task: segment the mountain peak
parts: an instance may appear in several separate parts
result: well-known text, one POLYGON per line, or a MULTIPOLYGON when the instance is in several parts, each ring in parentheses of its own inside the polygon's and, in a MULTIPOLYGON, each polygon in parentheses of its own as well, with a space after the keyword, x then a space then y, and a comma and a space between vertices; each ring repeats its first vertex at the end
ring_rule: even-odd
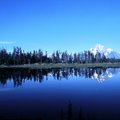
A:
POLYGON ((98 44, 95 46, 96 50, 100 50, 98 51, 104 50, 104 46, 100 44, 98 44))
POLYGON ((97 43, 95 47, 90 49, 91 51, 95 50, 93 51, 97 51, 101 53, 101 52, 106 51, 110 52, 114 51, 110 48, 105 48, 104 45, 98 44, 97 43))
POLYGON ((118 58, 116 59, 120 58, 120 53, 114 51, 110 48, 105 48, 104 45, 99 44, 98 43, 95 47, 90 49, 90 50, 95 56, 97 53, 97 52, 101 53, 101 54, 106 56, 108 58, 118 58))

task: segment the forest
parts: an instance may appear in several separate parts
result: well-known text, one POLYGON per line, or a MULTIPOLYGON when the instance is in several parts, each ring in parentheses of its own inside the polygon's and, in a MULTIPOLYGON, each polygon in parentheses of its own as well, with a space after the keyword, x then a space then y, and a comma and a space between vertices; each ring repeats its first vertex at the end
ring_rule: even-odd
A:
MULTIPOLYGON (((99 82, 102 82, 101 75, 103 79, 103 73, 105 76, 104 78, 107 78, 108 77, 106 71, 108 69, 104 68, 91 68, 93 69, 89 68, 64 68, 60 69, 44 69, 40 70, 32 69, 11 69, 13 70, 9 69, 0 69, 0 84, 4 86, 7 84, 7 80, 8 82, 11 78, 13 81, 14 87, 18 87, 23 85, 21 84, 25 84, 24 83, 25 78, 26 80, 30 80, 33 81, 31 80, 37 81, 41 83, 44 81, 49 79, 49 74, 51 74, 54 80, 62 80, 62 78, 66 79, 67 81, 69 77, 73 75, 77 77, 78 75, 78 77, 91 78, 91 79, 95 77, 94 76, 95 72, 98 76, 97 80, 99 80, 99 82)), ((115 74, 117 71, 117 69, 114 69, 112 72, 112 74, 115 74)))
POLYGON ((18 65, 29 64, 40 63, 38 64, 47 63, 77 63, 81 64, 92 63, 113 63, 120 62, 120 59, 111 58, 111 59, 106 57, 105 55, 98 52, 96 54, 95 56, 92 52, 88 51, 90 50, 87 51, 76 53, 77 52, 73 53, 68 53, 67 51, 63 52, 62 52, 58 50, 57 51, 52 53, 51 56, 48 56, 47 51, 44 53, 41 49, 37 50, 33 50, 32 52, 25 52, 25 51, 20 48, 22 47, 14 47, 12 52, 8 52, 5 48, 1 49, 0 50, 0 65, 18 65))

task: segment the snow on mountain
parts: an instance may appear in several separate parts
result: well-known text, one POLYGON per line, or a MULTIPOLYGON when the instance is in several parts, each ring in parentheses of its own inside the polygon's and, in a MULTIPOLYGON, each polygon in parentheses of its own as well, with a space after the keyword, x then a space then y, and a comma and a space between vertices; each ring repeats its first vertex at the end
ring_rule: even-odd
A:
POLYGON ((103 45, 99 44, 98 44, 94 47, 96 48, 91 48, 90 50, 95 56, 97 53, 97 52, 101 53, 103 56, 103 54, 108 58, 113 58, 117 59, 120 58, 120 52, 116 52, 114 51, 110 48, 105 48, 103 45))

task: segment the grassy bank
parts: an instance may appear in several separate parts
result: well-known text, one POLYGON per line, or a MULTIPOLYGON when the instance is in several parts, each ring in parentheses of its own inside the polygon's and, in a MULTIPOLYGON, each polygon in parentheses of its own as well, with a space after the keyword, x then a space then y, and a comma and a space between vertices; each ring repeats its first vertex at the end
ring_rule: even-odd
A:
POLYGON ((5 65, 1 65, 0 68, 22 68, 37 69, 41 69, 56 68, 68 68, 72 67, 76 68, 83 67, 112 67, 110 68, 115 67, 120 67, 120 63, 98 63, 90 64, 92 63, 88 64, 80 64, 76 63, 72 64, 61 64, 63 63, 51 64, 53 63, 47 64, 45 63, 41 64, 35 63, 37 64, 31 64, 17 65, 13 65, 9 66, 5 65))

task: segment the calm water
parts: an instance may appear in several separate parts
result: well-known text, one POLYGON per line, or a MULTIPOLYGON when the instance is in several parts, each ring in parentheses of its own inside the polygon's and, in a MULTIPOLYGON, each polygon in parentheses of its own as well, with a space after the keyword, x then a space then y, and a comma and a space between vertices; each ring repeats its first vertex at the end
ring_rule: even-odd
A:
POLYGON ((120 69, 116 68, 110 68, 106 69, 98 68, 81 68, 77 69, 58 69, 38 70, 34 70, 22 69, 18 70, 14 69, 13 70, 5 69, 0 69, 0 118, 20 119, 23 118, 45 120, 120 120, 120 69))

